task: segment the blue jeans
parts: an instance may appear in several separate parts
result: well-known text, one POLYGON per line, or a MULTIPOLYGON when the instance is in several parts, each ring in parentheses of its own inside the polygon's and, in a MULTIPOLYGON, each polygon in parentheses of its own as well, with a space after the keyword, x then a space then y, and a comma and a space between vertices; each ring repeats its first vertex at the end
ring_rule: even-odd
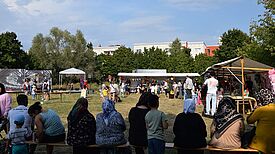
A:
POLYGON ((216 111, 216 103, 217 105, 216 100, 216 96, 217 98, 216 94, 213 94, 207 93, 206 100, 206 114, 208 114, 209 116, 210 112, 210 103, 212 99, 212 104, 211 115, 215 115, 214 114, 216 111))
POLYGON ((148 154, 164 154, 165 152, 165 141, 158 139, 152 138, 154 139, 149 139, 148 142, 148 154))

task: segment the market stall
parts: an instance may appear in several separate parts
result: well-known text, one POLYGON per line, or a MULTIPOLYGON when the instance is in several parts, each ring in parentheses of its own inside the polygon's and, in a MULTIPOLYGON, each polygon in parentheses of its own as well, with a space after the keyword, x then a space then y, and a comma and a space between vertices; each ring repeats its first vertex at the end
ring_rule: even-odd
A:
POLYGON ((245 107, 244 109, 245 101, 244 89, 245 81, 244 76, 248 74, 253 74, 266 72, 266 73, 270 70, 272 70, 272 67, 245 57, 240 56, 220 63, 215 64, 207 68, 205 72, 201 74, 203 75, 209 72, 210 71, 215 71, 216 74, 220 77, 231 75, 232 76, 241 84, 241 94, 242 101, 243 115, 245 112, 245 107))

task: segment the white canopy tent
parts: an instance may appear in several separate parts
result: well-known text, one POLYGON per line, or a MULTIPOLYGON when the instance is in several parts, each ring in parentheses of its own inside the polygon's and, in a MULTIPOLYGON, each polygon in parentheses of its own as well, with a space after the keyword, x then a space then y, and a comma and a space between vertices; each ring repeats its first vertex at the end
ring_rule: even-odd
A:
POLYGON ((74 68, 70 68, 59 72, 59 85, 62 85, 62 75, 83 75, 84 77, 84 81, 86 78, 86 73, 83 71, 79 69, 74 68))

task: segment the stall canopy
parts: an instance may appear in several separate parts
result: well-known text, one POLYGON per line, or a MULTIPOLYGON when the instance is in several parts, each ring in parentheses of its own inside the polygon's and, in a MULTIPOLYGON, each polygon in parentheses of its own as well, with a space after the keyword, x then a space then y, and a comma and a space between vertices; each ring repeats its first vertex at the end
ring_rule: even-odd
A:
POLYGON ((118 76, 133 77, 185 77, 187 76, 192 77, 196 77, 201 76, 197 73, 118 73, 118 76))
POLYGON ((242 85, 242 90, 243 108, 243 115, 244 113, 244 83, 245 83, 244 79, 244 75, 245 73, 247 74, 259 72, 265 72, 270 70, 273 69, 272 67, 253 60, 246 57, 240 56, 226 61, 215 64, 207 68, 205 72, 202 73, 202 76, 211 70, 213 70, 219 74, 226 75, 233 75, 242 85), (236 73, 241 76, 241 81, 236 77, 236 73))
POLYGON ((268 71, 273 68, 272 67, 261 63, 245 57, 240 56, 226 61, 215 64, 207 68, 205 72, 201 74, 203 74, 207 73, 210 69, 219 71, 226 69, 230 69, 233 71, 240 71, 242 70, 242 66, 241 62, 243 59, 243 69, 245 73, 251 73, 268 71))
POLYGON ((59 72, 59 84, 62 85, 62 75, 83 75, 84 77, 84 81, 86 79, 86 75, 84 74, 87 74, 83 71, 79 69, 74 68, 70 68, 59 72))

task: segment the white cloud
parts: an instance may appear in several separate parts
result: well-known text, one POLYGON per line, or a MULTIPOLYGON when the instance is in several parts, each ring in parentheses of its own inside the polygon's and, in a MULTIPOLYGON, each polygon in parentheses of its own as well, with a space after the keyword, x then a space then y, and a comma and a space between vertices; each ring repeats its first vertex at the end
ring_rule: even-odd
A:
POLYGON ((35 16, 42 15, 40 14, 51 15, 56 14, 62 12, 67 8, 69 7, 72 2, 72 0, 66 0, 62 1, 58 0, 33 0, 25 1, 25 3, 20 2, 22 1, 16 0, 3 0, 3 3, 7 6, 9 10, 15 13, 26 15, 35 16))
POLYGON ((187 10, 207 10, 216 8, 223 4, 228 3, 233 3, 240 0, 163 0, 163 1, 168 3, 179 8, 187 10))
POLYGON ((119 25, 124 29, 133 30, 142 29, 147 28, 145 29, 152 28, 159 27, 159 28, 166 24, 167 20, 168 22, 169 17, 165 16, 145 16, 143 17, 139 17, 130 19, 123 22, 119 25))

